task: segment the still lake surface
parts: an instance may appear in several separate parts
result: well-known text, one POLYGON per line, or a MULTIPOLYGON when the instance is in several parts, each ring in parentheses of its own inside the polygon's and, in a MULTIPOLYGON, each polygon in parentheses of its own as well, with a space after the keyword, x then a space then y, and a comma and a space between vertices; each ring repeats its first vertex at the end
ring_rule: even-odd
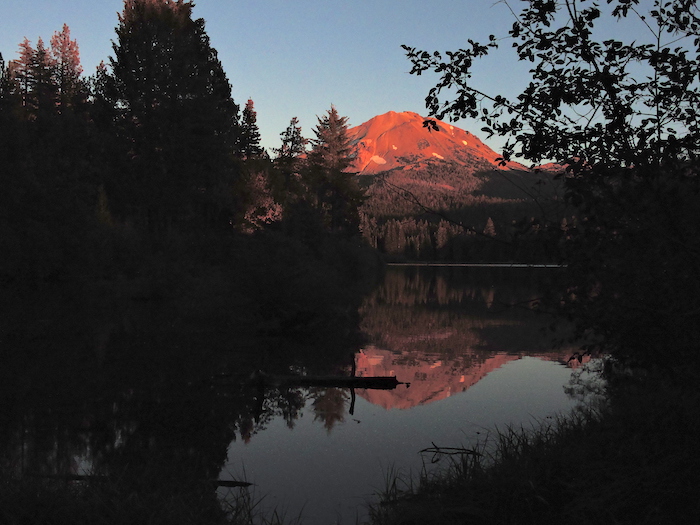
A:
MULTIPOLYGON (((534 313, 532 307, 553 269, 388 267, 385 277, 359 309, 361 339, 344 346, 321 339, 311 349, 279 338, 260 342, 238 339, 236 333, 200 320, 175 319, 167 309, 150 305, 118 311, 110 308, 66 308, 62 300, 19 313, 4 326, 0 412, 0 469, 15 476, 118 476, 126 491, 145 490, 167 479, 244 480, 255 484, 247 489, 264 498, 260 508, 277 508, 291 518, 301 514, 304 524, 354 523, 365 516, 367 503, 384 487, 388 472, 416 473, 425 465, 432 468, 429 457, 419 451, 434 445, 442 447, 470 446, 496 427, 530 425, 574 407, 579 401, 566 392, 573 370, 566 364, 574 348, 552 349, 552 336, 546 329, 552 320, 534 313), (293 375, 346 377, 354 372, 357 377, 395 376, 402 384, 393 389, 375 389, 295 386, 286 379, 293 375), (19 319, 33 319, 25 327, 19 319)), ((217 500, 238 489, 217 488, 214 482, 207 502, 197 499, 192 505, 218 505, 217 500)))
POLYGON ((302 513, 305 523, 352 523, 366 514, 366 503, 385 486, 388 472, 417 473, 425 466, 431 468, 430 456, 419 452, 433 444, 442 447, 470 446, 496 427, 528 425, 571 409, 577 402, 565 392, 573 370, 566 365, 573 348, 551 349, 551 339, 543 331, 550 319, 535 316, 530 307, 538 296, 538 281, 545 269, 513 268, 434 268, 390 266, 383 282, 363 304, 361 327, 368 341, 353 354, 357 376, 396 376, 400 382, 411 383, 392 390, 356 390, 354 404, 348 391, 339 389, 307 391, 302 394, 305 402, 293 422, 279 416, 270 420, 257 435, 231 443, 222 477, 245 478, 254 482, 268 505, 283 509, 289 517, 302 513))

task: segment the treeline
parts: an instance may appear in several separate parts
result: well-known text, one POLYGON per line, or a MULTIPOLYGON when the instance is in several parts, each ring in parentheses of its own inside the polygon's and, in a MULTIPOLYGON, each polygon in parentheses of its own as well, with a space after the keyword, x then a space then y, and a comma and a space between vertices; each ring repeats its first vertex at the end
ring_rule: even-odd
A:
POLYGON ((363 195, 352 176, 344 172, 352 158, 346 119, 333 107, 318 119, 313 140, 305 139, 296 117, 281 134, 281 146, 268 153, 262 148, 252 99, 241 108, 231 97, 231 86, 204 29, 204 20, 192 18, 193 3, 181 1, 127 0, 117 22, 112 57, 91 76, 83 76, 77 44, 65 25, 49 43, 22 41, 18 58, 0 64, 0 284, 13 301, 22 302, 28 289, 65 292, 77 297, 125 300, 124 309, 135 301, 167 301, 174 304, 180 319, 195 319, 204 326, 226 326, 238 339, 258 336, 316 338, 333 333, 348 340, 357 330, 357 307, 378 272, 379 260, 360 236, 358 207, 363 195))
POLYGON ((556 259, 556 246, 551 246, 550 237, 542 235, 544 226, 552 221, 546 217, 557 216, 562 228, 576 219, 567 214, 556 194, 556 185, 544 176, 513 173, 503 175, 495 169, 475 171, 473 167, 433 161, 423 169, 388 172, 362 182, 368 187, 367 198, 361 208, 361 230, 368 243, 393 260, 426 260, 486 262, 516 261, 521 262, 546 262, 556 259))
POLYGON ((313 140, 304 139, 296 117, 281 135, 282 145, 269 154, 262 148, 252 99, 241 109, 231 96, 231 86, 206 33, 204 20, 192 18, 193 3, 144 0, 126 0, 118 21, 112 56, 89 77, 84 77, 77 44, 66 25, 46 43, 21 42, 18 57, 5 63, 0 56, 0 269, 0 282, 36 286, 54 282, 104 281, 136 284, 134 295, 171 294, 174 285, 218 273, 232 279, 246 268, 259 268, 260 275, 285 265, 355 275, 364 253, 360 239, 358 206, 363 195, 353 179, 343 171, 350 162, 351 150, 347 134, 347 119, 332 108, 319 119, 313 140))

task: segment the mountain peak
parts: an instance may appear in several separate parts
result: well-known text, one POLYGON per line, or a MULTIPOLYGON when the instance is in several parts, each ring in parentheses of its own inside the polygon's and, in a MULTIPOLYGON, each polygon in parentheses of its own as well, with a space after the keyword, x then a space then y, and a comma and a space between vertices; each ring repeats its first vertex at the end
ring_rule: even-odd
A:
MULTIPOLYGON (((483 168, 498 168, 496 160, 500 155, 487 146, 474 135, 451 124, 435 119, 438 129, 436 131, 423 125, 425 118, 414 112, 389 112, 375 117, 360 125, 348 130, 350 138, 357 146, 357 157, 352 169, 361 174, 373 174, 385 171, 421 168, 432 162, 439 161, 453 162, 459 165, 479 165, 483 168)), ((524 169, 520 164, 510 163, 505 169, 524 169)))

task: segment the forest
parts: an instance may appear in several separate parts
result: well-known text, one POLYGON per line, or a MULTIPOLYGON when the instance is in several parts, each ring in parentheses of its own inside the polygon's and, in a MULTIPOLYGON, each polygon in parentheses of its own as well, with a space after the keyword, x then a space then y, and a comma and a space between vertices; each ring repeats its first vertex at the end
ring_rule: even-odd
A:
POLYGON ((315 316, 333 315, 328 302, 353 302, 378 268, 379 261, 360 236, 358 208, 363 192, 345 171, 351 154, 345 118, 333 106, 318 121, 313 140, 304 139, 296 117, 281 134, 281 145, 270 154, 262 148, 253 99, 241 106, 232 99, 230 84, 205 31, 205 20, 192 18, 193 3, 128 0, 118 18, 112 54, 92 75, 84 76, 78 46, 66 24, 47 41, 21 41, 16 59, 0 60, 0 160, 4 189, 0 196, 0 282, 9 290, 67 287, 77 293, 104 293, 139 300, 179 299, 194 304, 218 302, 205 296, 213 292, 230 307, 240 307, 241 296, 254 301, 264 326, 302 325, 315 316), (294 298, 304 288, 312 292, 294 298))
POLYGON ((362 234, 369 244, 381 252, 388 260, 405 261, 487 262, 556 263, 561 260, 557 246, 541 229, 546 219, 559 218, 560 228, 565 229, 575 220, 575 210, 563 200, 563 185, 556 178, 556 170, 510 171, 504 174, 482 158, 473 164, 461 165, 451 161, 431 160, 419 168, 391 171, 368 176, 360 176, 360 186, 366 189, 366 198, 360 209, 362 234))

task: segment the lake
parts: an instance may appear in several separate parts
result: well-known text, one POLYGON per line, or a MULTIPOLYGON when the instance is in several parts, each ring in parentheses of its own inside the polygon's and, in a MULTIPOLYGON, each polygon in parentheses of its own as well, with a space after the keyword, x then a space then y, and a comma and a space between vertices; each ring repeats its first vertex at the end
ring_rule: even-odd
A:
POLYGON ((496 427, 526 425, 571 409, 578 401, 566 392, 573 371, 567 364, 574 348, 552 349, 551 319, 532 310, 553 268, 443 268, 389 267, 384 278, 360 307, 358 333, 304 343, 279 337, 252 338, 240 334, 235 323, 185 317, 165 304, 71 304, 72 298, 59 296, 12 310, 3 322, 0 418, 0 468, 14 479, 35 478, 82 484, 81 476, 116 480, 120 495, 149 494, 178 491, 192 480, 210 481, 209 489, 190 503, 198 513, 217 508, 219 500, 244 489, 263 499, 259 509, 276 508, 291 518, 301 515, 305 524, 354 523, 365 516, 366 506, 392 472, 417 473, 422 467, 433 468, 430 456, 419 452, 429 447, 468 447, 496 427), (395 376, 401 384, 393 388, 341 388, 336 383, 353 374, 357 377, 395 376), (217 487, 219 479, 252 482, 248 489, 217 487), (307 387, 299 377, 323 381, 307 387))

